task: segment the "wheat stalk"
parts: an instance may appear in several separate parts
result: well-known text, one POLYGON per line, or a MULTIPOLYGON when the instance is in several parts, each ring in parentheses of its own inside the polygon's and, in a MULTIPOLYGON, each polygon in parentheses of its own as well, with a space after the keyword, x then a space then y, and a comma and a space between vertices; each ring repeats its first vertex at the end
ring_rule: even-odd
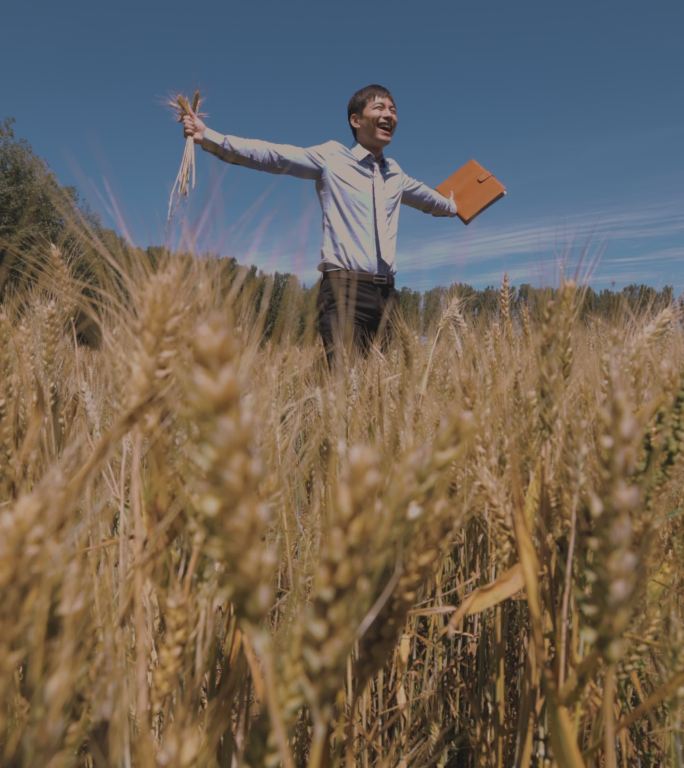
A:
POLYGON ((265 300, 255 309, 263 282, 247 269, 187 254, 160 261, 135 250, 116 274, 122 285, 96 299, 101 346, 81 347, 69 322, 87 307, 76 270, 49 263, 35 290, 3 298, 0 314, 0 764, 22 766, 98 765, 163 766, 216 765, 313 766, 669 765, 681 742, 684 624, 681 563, 684 557, 684 334, 672 309, 585 323, 578 290, 566 281, 541 316, 540 294, 521 310, 518 334, 507 280, 499 303, 471 319, 466 303, 451 302, 424 342, 409 319, 386 349, 330 376, 313 341, 313 316, 305 315, 306 294, 295 283, 273 327, 303 316, 311 327, 297 339, 285 333, 263 340, 265 300))
MULTIPOLYGON (((196 171, 194 141, 192 135, 185 138, 185 145, 180 167, 170 194, 167 218, 170 220, 181 198, 189 195, 190 189, 194 189, 196 181, 196 171)), ((179 94, 168 101, 168 105, 176 111, 179 122, 192 111, 197 115, 201 102, 200 90, 196 90, 193 96, 192 107, 186 96, 179 94)))

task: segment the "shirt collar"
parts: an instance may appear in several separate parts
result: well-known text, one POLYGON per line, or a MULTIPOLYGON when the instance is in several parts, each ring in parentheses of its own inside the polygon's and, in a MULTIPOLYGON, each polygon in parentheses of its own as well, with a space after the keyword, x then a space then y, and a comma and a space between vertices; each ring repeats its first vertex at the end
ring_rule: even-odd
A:
MULTIPOLYGON (((356 143, 351 150, 352 155, 359 161, 362 161, 368 158, 374 159, 374 155, 368 150, 364 147, 358 143, 356 143)), ((383 154, 379 160, 379 166, 384 167, 387 162, 383 154)))

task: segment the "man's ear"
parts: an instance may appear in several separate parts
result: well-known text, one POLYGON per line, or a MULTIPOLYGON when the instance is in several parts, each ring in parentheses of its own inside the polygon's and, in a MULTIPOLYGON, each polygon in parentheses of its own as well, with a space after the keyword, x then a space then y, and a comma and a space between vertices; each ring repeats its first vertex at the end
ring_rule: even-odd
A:
POLYGON ((360 117, 357 113, 352 113, 349 118, 349 122, 352 127, 356 129, 360 128, 360 117))

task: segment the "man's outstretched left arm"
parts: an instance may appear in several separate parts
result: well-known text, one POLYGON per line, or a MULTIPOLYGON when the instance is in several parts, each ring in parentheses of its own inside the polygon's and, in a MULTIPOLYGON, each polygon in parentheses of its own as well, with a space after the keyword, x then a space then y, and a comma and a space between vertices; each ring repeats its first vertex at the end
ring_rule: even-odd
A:
POLYGON ((402 203, 436 216, 452 217, 457 215, 457 206, 452 197, 447 198, 425 184, 404 174, 403 178, 402 197, 402 203))

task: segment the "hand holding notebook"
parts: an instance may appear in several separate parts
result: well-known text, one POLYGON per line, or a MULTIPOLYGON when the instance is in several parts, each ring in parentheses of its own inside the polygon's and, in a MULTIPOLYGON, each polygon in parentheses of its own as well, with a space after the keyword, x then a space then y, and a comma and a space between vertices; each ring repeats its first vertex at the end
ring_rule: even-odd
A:
POLYGON ((470 160, 436 188, 439 193, 448 198, 452 192, 458 209, 457 214, 466 225, 480 213, 501 197, 506 194, 506 189, 496 177, 484 168, 475 160, 470 160))

